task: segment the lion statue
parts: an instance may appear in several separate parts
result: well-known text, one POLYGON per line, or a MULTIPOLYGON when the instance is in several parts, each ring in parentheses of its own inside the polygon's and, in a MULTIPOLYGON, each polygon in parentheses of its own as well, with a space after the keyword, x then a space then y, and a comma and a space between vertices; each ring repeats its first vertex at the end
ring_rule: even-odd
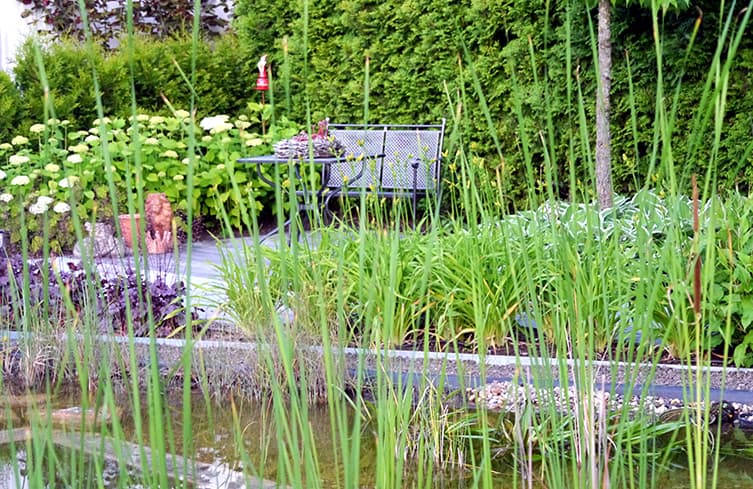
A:
POLYGON ((145 205, 145 212, 147 219, 147 247, 149 252, 154 252, 158 253, 166 251, 171 241, 172 231, 172 224, 173 214, 170 202, 164 193, 151 193, 146 196, 145 205))

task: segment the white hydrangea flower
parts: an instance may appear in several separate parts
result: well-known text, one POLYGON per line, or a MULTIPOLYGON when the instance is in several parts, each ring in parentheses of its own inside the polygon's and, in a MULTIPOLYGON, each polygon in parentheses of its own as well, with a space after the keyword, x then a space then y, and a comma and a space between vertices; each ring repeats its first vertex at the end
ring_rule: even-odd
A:
POLYGON ((15 177, 11 180, 10 184, 14 186, 22 186, 27 185, 30 183, 30 179, 28 176, 24 175, 20 175, 15 177))
POLYGON ((247 121, 241 120, 240 119, 235 121, 235 126, 239 129, 246 129, 251 126, 251 123, 247 121))
POLYGON ((156 125, 163 124, 165 121, 164 117, 160 116, 153 116, 149 118, 149 124, 153 126, 156 125))
POLYGON ((95 135, 99 135, 99 128, 97 127, 92 127, 89 131, 90 133, 95 135))
POLYGON ((76 184, 78 181, 78 177, 73 175, 62 179, 58 182, 58 185, 63 188, 69 188, 76 184))
POLYGON ((225 122, 216 125, 210 130, 210 134, 217 134, 225 132, 230 130, 234 128, 233 124, 225 122))
POLYGON ((89 150, 89 146, 85 144, 79 144, 68 147, 70 148, 67 149, 72 152, 81 154, 85 153, 89 150))
POLYGON ((173 175, 173 180, 176 181, 180 181, 184 180, 184 176, 179 174, 174 176, 173 175))
POLYGON ((178 158, 178 154, 175 151, 171 150, 167 150, 160 155, 167 158, 177 159, 178 158))
POLYGON ((60 123, 61 122, 59 119, 55 118, 49 118, 47 122, 48 125, 56 125, 60 123))
POLYGON ((153 137, 149 137, 144 140, 144 144, 146 145, 150 145, 155 146, 159 144, 159 140, 157 138, 153 137))
POLYGON ((0 194, 0 201, 6 203, 8 203, 14 199, 13 195, 9 193, 4 193, 0 194))
POLYGON ((60 122, 60 124, 61 126, 66 127, 70 125, 70 121, 66 119, 65 119, 60 122))
POLYGON ((252 138, 245 141, 245 145, 251 147, 257 146, 263 144, 263 142, 261 138, 252 138))
POLYGON ((210 136, 206 135, 202 137, 202 142, 208 143, 208 142, 212 141, 213 138, 210 136))
POLYGON ((39 196, 37 199, 37 203, 46 206, 48 206, 54 202, 54 199, 48 196, 39 196))
POLYGON ((185 119, 189 117, 190 115, 190 113, 188 111, 181 109, 175 111, 175 117, 179 119, 185 119))
POLYGON ((139 114, 136 116, 136 120, 140 122, 145 122, 150 120, 150 116, 145 114, 139 114))
POLYGON ((47 171, 51 173, 56 173, 60 171, 60 169, 59 165, 52 163, 48 164, 43 168, 47 171))
POLYGON ((105 123, 103 124, 108 125, 112 122, 111 121, 109 117, 104 117, 100 120, 101 119, 96 119, 94 120, 92 125, 95 126, 101 125, 99 124, 101 123, 105 123))
POLYGON ((0 149, 8 151, 6 150, 9 150, 13 148, 13 146, 9 143, 3 143, 1 144, 0 145, 0 149))
POLYGON ((31 205, 30 205, 29 209, 28 209, 31 214, 37 215, 45 213, 48 209, 49 207, 48 205, 44 205, 38 201, 31 205))
POLYGON ((11 144, 14 146, 19 146, 23 145, 28 144, 29 141, 27 137, 22 136, 16 136, 11 140, 11 144))
POLYGON ((4 171, 0 169, 0 180, 6 179, 7 175, 4 171))
POLYGON ((96 135, 90 134, 85 137, 84 141, 91 144, 91 143, 95 143, 99 141, 99 137, 96 135))
POLYGON ((71 209, 70 205, 64 202, 57 202, 53 208, 53 211, 59 214, 63 214, 69 212, 71 209))
POLYGON ((83 159, 80 154, 76 153, 72 154, 67 157, 67 161, 74 164, 80 163, 84 160, 83 159))
POLYGON ((206 117, 201 120, 199 124, 201 128, 207 131, 210 131, 216 127, 221 124, 226 124, 230 116, 224 115, 216 115, 218 116, 206 117))
POLYGON ((29 130, 32 133, 39 134, 44 133, 46 125, 37 123, 32 125, 29 130))

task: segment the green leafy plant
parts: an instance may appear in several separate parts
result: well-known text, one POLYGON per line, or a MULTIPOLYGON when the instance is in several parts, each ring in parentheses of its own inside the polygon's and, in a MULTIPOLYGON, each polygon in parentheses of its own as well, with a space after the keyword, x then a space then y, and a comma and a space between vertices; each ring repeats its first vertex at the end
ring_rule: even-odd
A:
POLYGON ((733 347, 733 358, 737 366, 746 367, 753 366, 753 232, 750 221, 753 216, 753 200, 736 194, 728 195, 722 211, 724 218, 719 224, 714 266, 713 281, 710 288, 709 306, 706 310, 710 326, 733 347), (729 320, 730 328, 726 327, 729 320))
MULTIPOLYGON (((71 129, 68 120, 51 119, 45 124, 33 124, 29 130, 31 137, 17 136, 8 143, 0 144, 0 157, 7 163, 0 179, 0 208, 9 223, 19 222, 23 212, 26 227, 31 236, 31 251, 36 253, 42 249, 42 224, 46 222, 50 231, 49 243, 53 250, 70 249, 76 240, 67 212, 74 205, 79 216, 87 220, 112 218, 115 214, 109 190, 108 170, 114 183, 118 213, 125 212, 128 195, 137 196, 152 192, 164 192, 177 212, 185 213, 190 206, 195 216, 201 216, 208 226, 216 225, 227 215, 229 225, 236 230, 245 227, 240 211, 241 206, 253 202, 259 212, 265 208, 270 212, 273 189, 259 180, 254 167, 237 167, 236 160, 242 156, 271 152, 272 139, 295 133, 297 126, 283 119, 264 135, 252 131, 261 124, 261 107, 251 106, 257 111, 231 119, 226 115, 203 119, 201 124, 193 128, 198 138, 192 156, 188 153, 188 138, 191 120, 187 111, 179 110, 171 117, 138 115, 132 120, 117 118, 97 120, 88 131, 71 129), (194 166, 192 201, 187 201, 187 177, 189 164, 194 166)), ((21 240, 19 227, 10 225, 12 243, 21 240)))

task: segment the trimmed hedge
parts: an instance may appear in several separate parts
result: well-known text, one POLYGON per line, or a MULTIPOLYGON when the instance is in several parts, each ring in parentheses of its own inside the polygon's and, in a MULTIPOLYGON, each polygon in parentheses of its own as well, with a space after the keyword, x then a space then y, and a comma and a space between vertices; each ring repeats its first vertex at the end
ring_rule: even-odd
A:
POLYGON ((6 72, 0 70, 0 141, 9 140, 17 129, 20 121, 23 117, 21 100, 20 95, 15 85, 6 72))
MULTIPOLYGON (((96 46, 92 54, 77 41, 65 40, 57 42, 42 50, 42 59, 51 93, 52 107, 57 118, 70 120, 72 127, 88 127, 97 116, 97 110, 92 71, 92 59, 101 91, 104 114, 114 117, 125 117, 131 115, 131 79, 140 111, 153 114, 169 114, 162 95, 175 107, 190 107, 191 89, 181 74, 181 69, 190 80, 192 43, 190 38, 178 37, 162 40, 136 37, 133 48, 133 77, 131 77, 128 48, 125 42, 115 51, 107 52, 96 46)), ((256 61, 247 56, 244 47, 235 35, 229 34, 217 39, 199 43, 197 52, 195 90, 198 117, 220 114, 239 114, 245 110, 247 103, 254 100, 255 95, 250 88, 256 78, 256 61)), ((24 47, 14 71, 17 84, 22 96, 19 112, 24 114, 26 127, 45 118, 43 89, 34 55, 34 48, 29 41, 24 47)))
MULTIPOLYGON (((288 100, 282 73, 290 72, 290 119, 305 120, 307 94, 314 121, 326 115, 334 121, 360 121, 367 117, 364 104, 365 59, 370 61, 368 120, 388 122, 432 122, 456 112, 459 97, 464 100, 466 134, 472 135, 470 148, 488 161, 499 161, 468 65, 472 65, 486 100, 505 162, 506 179, 511 182, 526 181, 521 127, 530 143, 533 171, 543 179, 544 137, 547 151, 556 164, 557 195, 567 197, 574 192, 567 186, 571 168, 577 180, 590 182, 590 168, 579 141, 578 112, 581 101, 590 129, 593 125, 595 84, 594 49, 596 10, 586 8, 586 2, 529 2, 524 0, 400 1, 350 0, 338 3, 336 8, 308 8, 308 30, 300 4, 293 8, 287 0, 239 0, 236 6, 236 29, 250 53, 269 53, 277 79, 276 99, 288 100), (283 40, 287 38, 287 59, 283 40), (519 121, 516 106, 524 118, 519 121)), ((719 155, 712 155, 713 118, 702 127, 693 126, 723 22, 729 12, 719 12, 719 2, 704 0, 696 2, 704 17, 691 54, 684 56, 698 15, 694 8, 666 12, 662 19, 664 101, 669 108, 677 94, 677 117, 672 140, 674 160, 682 176, 704 172, 712 162, 718 170, 721 186, 737 185, 748 189, 753 178, 751 147, 753 93, 749 90, 753 72, 753 29, 748 26, 730 74, 724 134, 719 155), (702 139, 695 149, 687 147, 692 132, 702 139), (683 73, 681 89, 675 91, 683 73)), ((648 175, 662 152, 654 153, 657 68, 650 13, 645 7, 614 7, 612 18, 613 57, 612 124, 615 191, 631 194, 649 178, 661 182, 662 174, 648 175), (632 131, 631 110, 635 109, 637 133, 632 131), (634 95, 631 101, 629 82, 632 77, 634 95)), ((525 186, 511 185, 515 201, 525 196, 525 186)), ((723 48, 722 60, 726 58, 729 40, 723 48)), ((735 11, 732 18, 743 19, 735 11)))

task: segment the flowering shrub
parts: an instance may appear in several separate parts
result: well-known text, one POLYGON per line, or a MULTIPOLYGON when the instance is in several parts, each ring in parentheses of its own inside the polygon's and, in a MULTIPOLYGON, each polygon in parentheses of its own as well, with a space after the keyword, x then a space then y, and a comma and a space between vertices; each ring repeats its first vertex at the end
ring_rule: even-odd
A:
POLYGON ((174 210, 186 212, 190 204, 195 215, 203 218, 204 222, 219 222, 224 210, 235 228, 242 228, 240 201, 232 185, 237 185, 241 199, 247 204, 250 196, 260 211, 272 196, 272 189, 260 182, 253 167, 235 167, 237 158, 270 152, 273 140, 292 136, 300 128, 286 121, 262 135, 252 129, 260 124, 262 108, 259 104, 250 104, 251 115, 232 118, 224 114, 207 118, 195 125, 187 111, 179 110, 169 117, 140 114, 131 119, 119 118, 96 120, 89 130, 73 130, 67 122, 54 119, 29 127, 28 136, 20 135, 0 146, 0 218, 11 233, 11 242, 18 242, 23 238, 21 229, 26 227, 31 252, 39 252, 45 240, 44 233, 49 232, 48 241, 53 251, 70 248, 75 242, 71 211, 84 220, 105 219, 126 211, 128 198, 152 192, 165 192, 174 210), (188 178, 192 178, 193 191, 188 202, 188 178), (115 194, 111 196, 111 183, 115 194))

